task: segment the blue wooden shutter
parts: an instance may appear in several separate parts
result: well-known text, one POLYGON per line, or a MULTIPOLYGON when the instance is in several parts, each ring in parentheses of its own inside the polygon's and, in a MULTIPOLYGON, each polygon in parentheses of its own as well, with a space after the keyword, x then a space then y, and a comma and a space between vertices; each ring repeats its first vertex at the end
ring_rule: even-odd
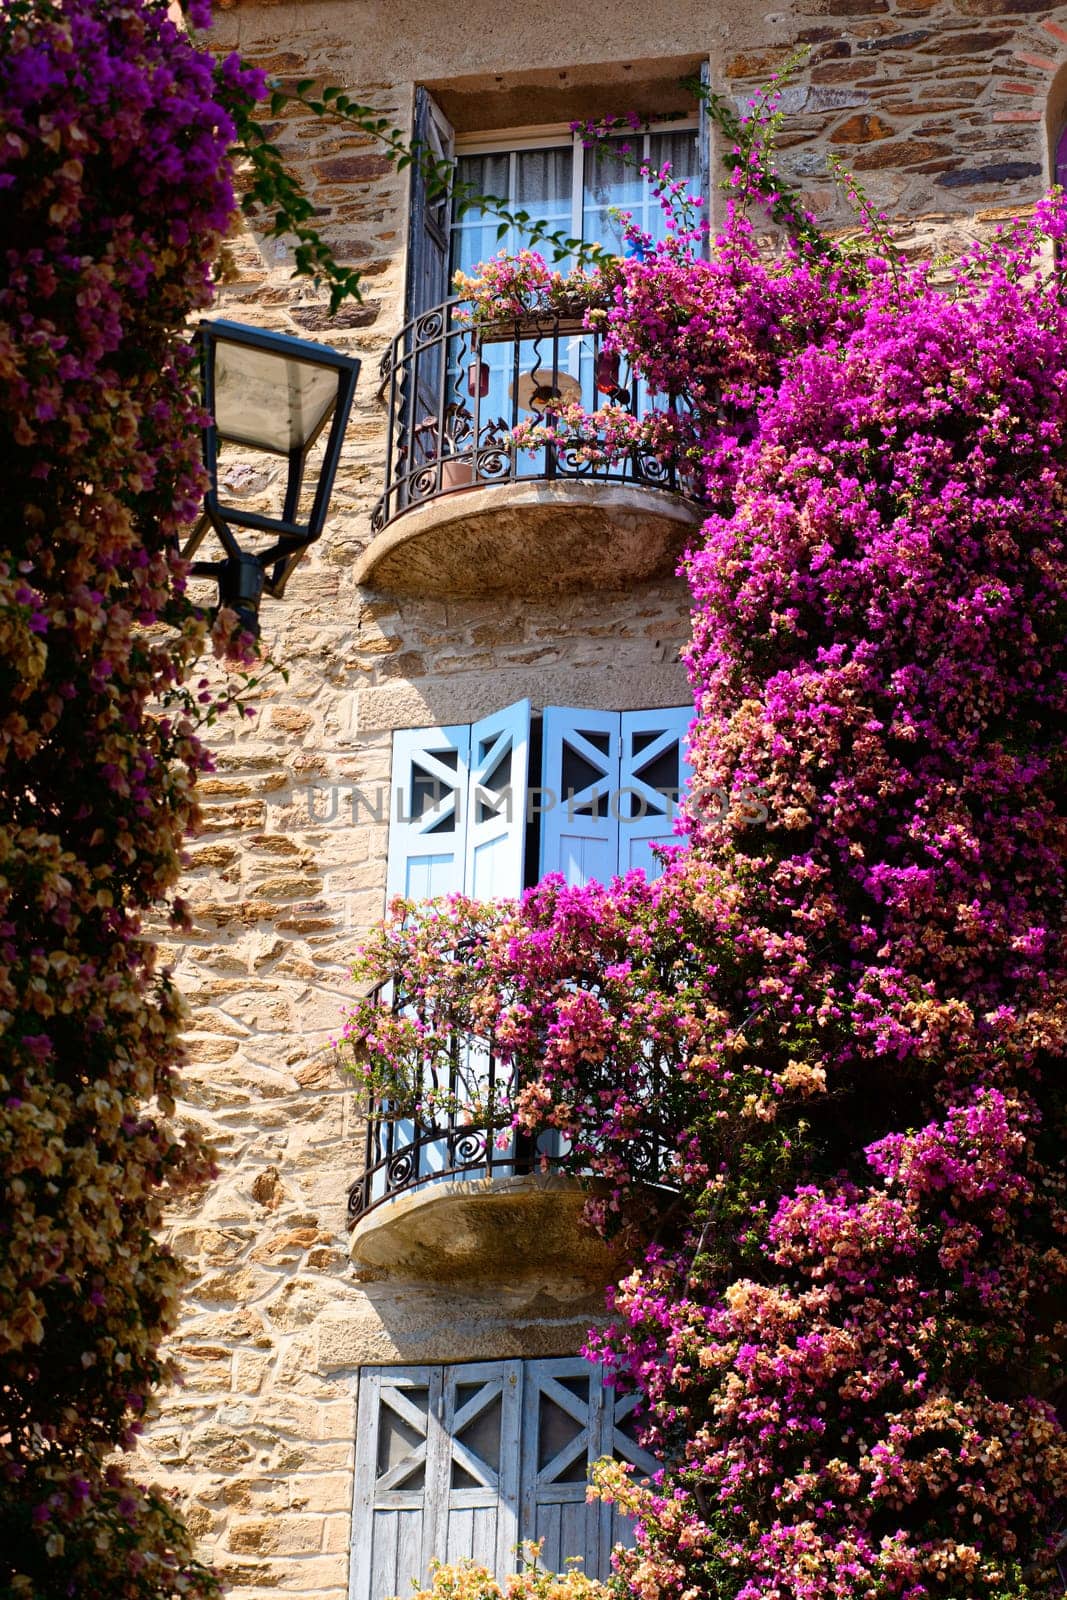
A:
POLYGON ((680 843, 673 826, 680 798, 692 778, 686 752, 688 730, 694 716, 692 706, 622 713, 620 773, 617 808, 619 815, 619 873, 642 867, 649 879, 659 876, 663 868, 651 849, 653 844, 680 843))
POLYGON ((620 714, 551 706, 545 708, 543 730, 543 787, 550 792, 542 819, 540 875, 560 871, 569 884, 580 886, 592 880, 607 882, 618 872, 618 830, 616 798, 619 776, 620 714))
POLYGON ((350 1600, 382 1600, 410 1594, 412 1580, 427 1581, 431 1558, 454 1562, 469 1557, 502 1576, 515 1568, 518 1515, 523 1362, 515 1360, 443 1366, 365 1368, 359 1378, 350 1600))
MULTIPOLYGON (((602 1435, 598 1454, 628 1463, 633 1467, 633 1478, 639 1482, 648 1482, 660 1464, 638 1445, 634 1436, 635 1414, 640 1398, 635 1395, 619 1395, 612 1389, 604 1387, 601 1414, 602 1435)), ((610 1551, 617 1545, 632 1546, 634 1542, 634 1523, 612 1505, 600 1505, 600 1539, 598 1577, 607 1578, 610 1573, 610 1551)))
POLYGON ((605 1454, 633 1464, 637 1478, 650 1478, 658 1463, 635 1443, 632 1431, 635 1397, 618 1395, 604 1384, 602 1369, 577 1356, 532 1361, 510 1360, 442 1366, 365 1368, 360 1376, 356 1447, 351 1600, 384 1600, 409 1593, 412 1578, 425 1583, 432 1557, 453 1563, 469 1557, 501 1578, 516 1570, 516 1544, 521 1540, 544 1540, 542 1563, 551 1570, 566 1570, 567 1557, 579 1556, 588 1576, 607 1578, 612 1545, 632 1543, 632 1526, 609 1506, 585 1503, 590 1465, 605 1454))
POLYGON ((463 1364, 444 1369, 441 1447, 432 1460, 431 1498, 435 1512, 434 1553, 443 1561, 454 1562, 469 1558, 501 1575, 515 1569, 515 1548, 518 1538, 519 1462, 518 1440, 521 1423, 523 1362, 514 1360, 463 1364))
POLYGON ((520 1536, 523 1540, 544 1540, 541 1561, 550 1570, 565 1571, 568 1557, 582 1557, 582 1569, 591 1576, 606 1575, 601 1569, 602 1543, 600 1505, 586 1503, 589 1466, 602 1454, 604 1392, 599 1370, 580 1357, 531 1361, 526 1364, 522 1440, 522 1484, 520 1536))
POLYGON ((387 890, 388 900, 397 895, 418 900, 464 890, 466 813, 470 727, 458 725, 431 729, 397 730, 393 737, 393 750, 387 890))
POLYGON ((529 700, 522 700, 474 724, 471 729, 468 790, 465 892, 480 900, 516 897, 522 892, 531 709, 529 700))
POLYGON ((435 1530, 432 1502, 428 1493, 440 1447, 438 1441, 444 1370, 440 1367, 364 1368, 359 1381, 355 1467, 351 1600, 381 1600, 410 1593, 412 1580, 426 1581, 435 1530))

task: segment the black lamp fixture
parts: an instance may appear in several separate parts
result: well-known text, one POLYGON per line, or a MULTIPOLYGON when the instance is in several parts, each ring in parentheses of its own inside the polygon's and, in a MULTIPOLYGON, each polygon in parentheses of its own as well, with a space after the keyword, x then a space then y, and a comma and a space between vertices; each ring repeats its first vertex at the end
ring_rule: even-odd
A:
POLYGON ((201 358, 203 404, 213 420, 204 430, 204 462, 210 479, 202 514, 181 552, 192 561, 191 576, 216 579, 220 604, 234 608, 246 629, 258 635, 258 610, 263 593, 278 599, 305 549, 321 536, 361 362, 315 342, 221 320, 202 322, 197 332, 201 358), (281 515, 275 518, 221 499, 217 469, 221 441, 288 460, 288 474, 281 515), (308 456, 328 424, 329 432, 306 518, 299 516, 308 456), (213 531, 224 556, 216 561, 193 560, 205 537, 213 531), (242 549, 233 529, 239 527, 268 538, 262 549, 242 549))

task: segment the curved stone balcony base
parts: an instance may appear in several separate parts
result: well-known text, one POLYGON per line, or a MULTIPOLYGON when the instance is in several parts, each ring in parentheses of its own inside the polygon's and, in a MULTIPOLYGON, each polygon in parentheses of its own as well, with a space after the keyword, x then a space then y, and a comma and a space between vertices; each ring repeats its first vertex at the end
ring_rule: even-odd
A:
POLYGON ((673 574, 691 531, 702 521, 703 511, 679 494, 662 489, 590 479, 547 482, 518 480, 454 490, 412 507, 388 523, 363 552, 356 573, 358 583, 385 592, 454 597, 555 593, 617 588, 673 574))
POLYGON ((356 1225, 351 1238, 351 1255, 356 1264, 398 1276, 447 1281, 474 1277, 501 1282, 537 1275, 589 1285, 604 1286, 618 1273, 620 1254, 581 1222, 581 1215, 587 1192, 575 1179, 551 1173, 487 1178, 442 1178, 403 1192, 376 1206, 356 1225))

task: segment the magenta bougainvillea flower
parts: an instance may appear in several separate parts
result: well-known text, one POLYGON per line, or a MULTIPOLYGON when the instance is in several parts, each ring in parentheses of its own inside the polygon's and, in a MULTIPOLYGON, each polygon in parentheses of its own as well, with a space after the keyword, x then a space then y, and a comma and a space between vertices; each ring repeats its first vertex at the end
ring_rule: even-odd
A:
POLYGON ((697 792, 758 794, 768 813, 694 805, 678 855, 655 885, 639 875, 578 889, 549 878, 516 904, 401 906, 363 953, 361 980, 399 973, 419 1015, 390 1017, 358 1003, 346 1025, 359 1076, 375 1093, 418 1095, 419 1065, 458 1028, 493 1039, 519 1085, 508 1116, 523 1128, 564 1130, 572 1168, 594 1176, 589 1217, 605 1229, 632 1225, 635 1270, 613 1290, 614 1326, 589 1349, 644 1395, 645 1438, 664 1466, 650 1491, 605 1468, 600 1487, 640 1515, 636 1548, 617 1557, 619 1591, 649 1600, 1003 1600, 1062 1594, 1051 1560, 1067 1482, 1067 1452, 1053 1405, 1063 1386, 1065 1045, 1064 730, 1067 726, 1067 309, 1047 252, 1065 223, 1052 201, 939 276, 886 253, 876 237, 850 255, 798 247, 767 255, 740 213, 705 258, 672 240, 624 262, 586 314, 655 395, 683 394, 685 406, 612 428, 575 408, 554 424, 598 462, 652 442, 698 475, 711 511, 684 564, 693 595, 693 762, 697 792), (676 1193, 653 1248, 639 1241, 657 1184, 676 1193))

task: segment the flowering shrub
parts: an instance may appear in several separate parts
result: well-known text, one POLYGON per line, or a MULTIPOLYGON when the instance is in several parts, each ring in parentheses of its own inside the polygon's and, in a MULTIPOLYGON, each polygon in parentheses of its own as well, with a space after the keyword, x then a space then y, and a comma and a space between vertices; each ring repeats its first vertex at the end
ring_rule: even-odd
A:
POLYGON ((431 1564, 431 1584, 425 1588, 416 1587, 408 1600, 607 1600, 608 1592, 606 1586, 574 1568, 562 1574, 551 1573, 539 1565, 541 1543, 527 1542, 520 1547, 521 1569, 501 1582, 485 1568, 470 1559, 448 1564, 436 1561, 431 1564))
POLYGON ((210 297, 210 266, 235 205, 229 156, 235 120, 263 90, 262 76, 196 47, 155 0, 36 0, 32 7, 14 0, 0 19, 0 189, 7 223, 0 305, 0 381, 6 521, 0 568, 0 1179, 0 1592, 6 1596, 193 1596, 217 1592, 166 1500, 133 1484, 108 1455, 133 1440, 164 1368, 157 1346, 175 1312, 179 1265, 155 1237, 163 1200, 211 1173, 198 1139, 170 1129, 181 1007, 141 930, 142 913, 174 902, 182 837, 196 817, 194 783, 209 761, 195 733, 209 697, 188 676, 205 643, 205 619, 186 600, 174 542, 201 502, 200 425, 184 324, 210 297))
MULTIPOLYGON (((966 255, 937 287, 925 265, 905 266, 870 237, 867 259, 801 244, 765 260, 739 216, 704 261, 668 245, 623 263, 602 317, 606 337, 654 392, 684 391, 686 437, 669 445, 698 467, 713 511, 685 561, 693 596, 694 765, 698 790, 758 792, 768 808, 765 825, 693 807, 685 848, 651 887, 638 876, 577 890, 549 878, 515 906, 406 908, 367 948, 362 977, 405 973, 433 1030, 472 1020, 519 1068, 515 1123, 567 1131, 573 1167, 604 1180, 591 1196, 592 1219, 608 1228, 634 1209, 635 1185, 666 1179, 677 1196, 653 1245, 614 1292, 615 1328, 590 1348, 645 1397, 645 1437, 664 1465, 650 1493, 608 1471, 600 1487, 641 1514, 636 1550, 617 1556, 617 1591, 651 1600, 1002 1600, 1063 1594, 1049 1558, 1067 1494, 1065 1441, 1051 1404, 1064 1383, 1065 1194, 1064 728, 1067 724, 1067 305, 1041 254, 1065 230, 1061 206, 1044 202, 1033 221, 966 255)), ((404 1040, 358 1005, 348 1027, 359 1070, 378 1086, 418 1065, 404 1040)), ((580 439, 583 419, 569 412, 561 427, 580 439)))

